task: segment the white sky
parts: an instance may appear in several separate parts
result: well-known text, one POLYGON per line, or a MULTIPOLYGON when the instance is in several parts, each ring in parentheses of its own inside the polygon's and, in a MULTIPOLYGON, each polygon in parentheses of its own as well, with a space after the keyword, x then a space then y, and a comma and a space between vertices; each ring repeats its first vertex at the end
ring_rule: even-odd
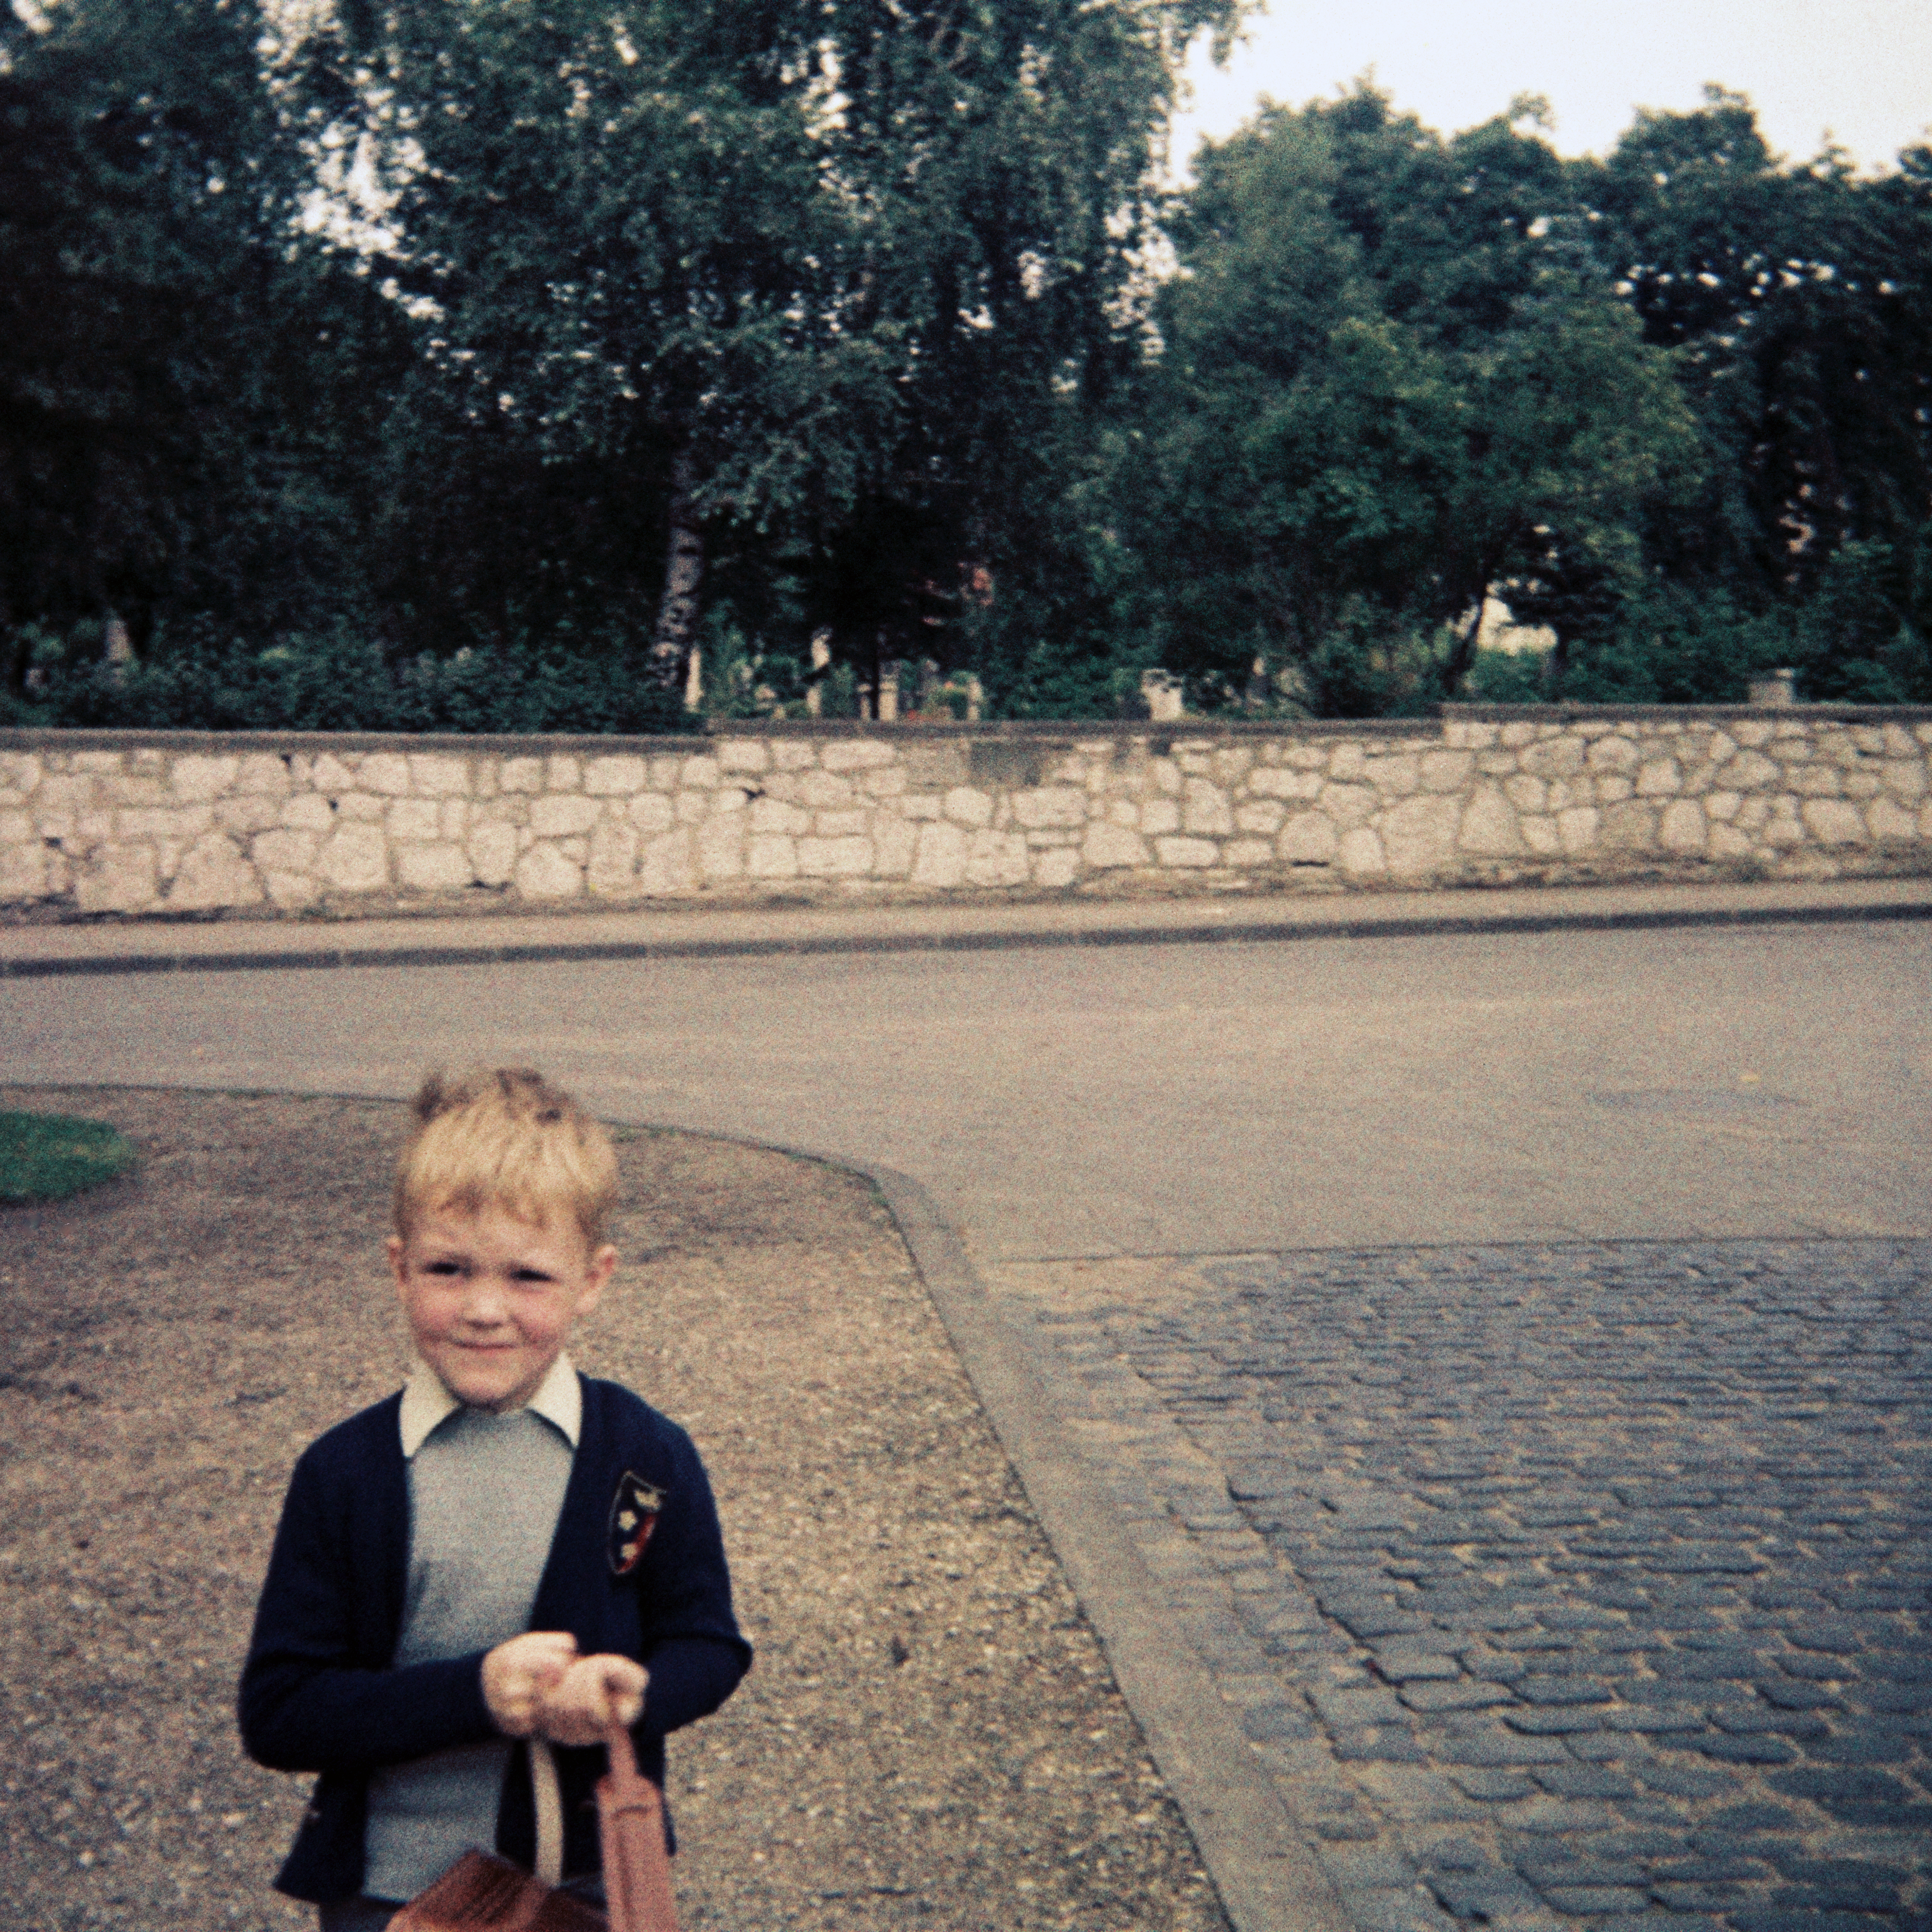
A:
POLYGON ((1371 68, 1396 105, 1446 134, 1478 124, 1503 111, 1516 93, 1544 94, 1556 112, 1555 146, 1565 154, 1606 152, 1631 120, 1635 105, 1682 110, 1700 105, 1702 83, 1714 81, 1750 96, 1770 145, 1795 160, 1810 158, 1828 128, 1865 168, 1881 167, 1923 139, 1932 117, 1932 0, 1274 0, 1222 71, 1198 48, 1190 69, 1196 101, 1174 124, 1174 160, 1183 170, 1202 134, 1220 139, 1246 118, 1262 94, 1297 106, 1371 68))

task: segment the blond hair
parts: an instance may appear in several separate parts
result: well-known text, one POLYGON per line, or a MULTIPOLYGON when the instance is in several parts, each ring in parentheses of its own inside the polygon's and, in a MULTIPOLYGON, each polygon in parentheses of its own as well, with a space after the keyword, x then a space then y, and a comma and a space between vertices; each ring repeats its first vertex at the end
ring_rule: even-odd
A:
POLYGON ((451 1078, 436 1070, 427 1074, 413 1103, 418 1124, 398 1158, 394 1196, 394 1226, 406 1240, 419 1215, 451 1209, 468 1216, 495 1205, 535 1226, 548 1226, 560 1212, 574 1221, 589 1250, 598 1248, 616 1193, 616 1160, 606 1131, 568 1094, 528 1069, 475 1070, 451 1078))

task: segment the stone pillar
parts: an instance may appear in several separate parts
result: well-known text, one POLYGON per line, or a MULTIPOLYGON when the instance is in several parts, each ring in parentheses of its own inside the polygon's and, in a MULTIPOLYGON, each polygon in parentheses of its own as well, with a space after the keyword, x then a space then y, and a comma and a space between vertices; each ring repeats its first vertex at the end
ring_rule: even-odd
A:
POLYGON ((1795 671, 1790 668, 1773 669, 1750 680, 1748 687, 1749 700, 1753 705, 1783 708, 1792 706, 1796 703, 1795 691, 1795 671))
POLYGON ((1183 682, 1177 675, 1163 669, 1153 669, 1142 672, 1140 688, 1151 722, 1168 722, 1179 721, 1183 716, 1183 682))
POLYGON ((966 693, 965 722, 980 722, 983 716, 984 702, 983 686, 976 674, 968 673, 963 675, 960 681, 966 693))
POLYGON ((687 662, 686 680, 684 700, 686 709, 694 711, 700 706, 703 694, 702 656, 700 650, 694 645, 691 650, 687 662))
POLYGON ((876 716, 880 722, 896 722, 898 718, 900 682, 903 666, 899 660, 884 660, 880 663, 876 699, 876 716))
POLYGON ((110 676, 116 683, 122 682, 136 658, 127 624, 118 615, 110 614, 104 627, 104 656, 110 676))
POLYGON ((815 632, 810 640, 810 662, 812 675, 807 687, 806 701, 808 715, 816 718, 823 714, 823 680, 831 664, 831 633, 827 629, 815 632))

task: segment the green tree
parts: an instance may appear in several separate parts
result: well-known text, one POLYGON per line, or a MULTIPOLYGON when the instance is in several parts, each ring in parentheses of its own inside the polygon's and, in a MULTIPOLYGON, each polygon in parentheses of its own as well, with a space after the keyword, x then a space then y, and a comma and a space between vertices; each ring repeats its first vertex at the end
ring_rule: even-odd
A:
MULTIPOLYGON (((1898 631, 1923 639, 1916 571, 1932 501, 1932 156, 1917 149, 1877 178, 1858 177, 1837 153, 1790 166, 1772 153, 1744 97, 1712 88, 1702 108, 1688 113, 1643 112, 1605 162, 1576 164, 1577 190, 1596 214, 1595 246, 1642 319, 1648 340, 1671 350, 1705 450, 1702 488, 1645 530, 1645 551, 1655 580, 1721 598, 1766 651, 1799 661, 1815 695, 1874 695, 1897 687, 1898 631), (1888 614, 1882 622, 1869 614, 1876 596, 1888 614), (1867 616, 1840 621, 1856 604, 1867 616)), ((1612 598, 1594 628, 1606 638, 1618 623, 1612 598)))
POLYGON ((1638 512, 1694 454, 1690 423, 1664 355, 1642 344, 1636 322, 1578 246, 1561 165, 1542 142, 1500 121, 1445 142, 1368 88, 1298 112, 1272 107, 1198 164, 1198 185, 1175 227, 1181 268, 1157 311, 1165 347, 1132 466, 1146 480, 1134 510, 1148 612, 1170 664, 1230 693, 1245 688, 1254 662, 1324 712, 1414 705, 1456 689, 1471 668, 1483 598, 1498 584, 1532 584, 1564 549, 1582 551, 1610 572, 1634 568, 1638 512))
POLYGON ((1153 227, 1151 185, 1181 46, 1197 28, 1231 27, 1237 0, 1178 0, 1128 10, 1051 0, 999 8, 973 4, 603 4, 410 0, 385 9, 348 8, 308 47, 302 87, 318 151, 376 154, 394 202, 374 213, 358 243, 418 305, 435 354, 478 418, 501 412, 556 461, 594 456, 628 465, 637 496, 665 506, 656 643, 668 672, 692 634, 703 568, 754 552, 790 589, 760 597, 833 631, 844 656, 951 647, 962 585, 1004 565, 1017 510, 1042 487, 1034 446, 1051 441, 1070 398, 1100 400, 1132 352, 1125 304, 1153 227))

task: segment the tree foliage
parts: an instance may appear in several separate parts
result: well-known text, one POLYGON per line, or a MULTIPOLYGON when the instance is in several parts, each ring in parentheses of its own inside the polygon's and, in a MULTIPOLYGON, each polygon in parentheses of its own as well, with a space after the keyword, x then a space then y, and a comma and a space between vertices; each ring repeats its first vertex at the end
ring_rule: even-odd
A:
POLYGON ((1747 101, 1718 91, 1693 113, 1643 112, 1607 158, 1565 162, 1540 136, 1535 101, 1453 136, 1427 129, 1368 86, 1298 110, 1273 106, 1199 158, 1191 187, 1162 188, 1165 131, 1185 44, 1236 26, 1241 0, 346 0, 298 8, 236 0, 64 0, 0 15, 0 666, 20 716, 271 722, 340 717, 616 724, 674 716, 664 694, 692 642, 746 668, 718 703, 800 702, 825 638, 841 690, 896 657, 976 670, 997 710, 1071 716, 1118 709, 1153 664, 1183 671, 1198 704, 1412 710, 1462 689, 1666 698, 1736 697, 1754 668, 1791 662, 1815 696, 1932 697, 1932 148, 1863 176, 1832 153, 1793 166, 1768 152, 1747 101), (1557 639, 1546 667, 1479 662, 1478 615, 1493 594, 1557 639), (126 620, 144 663, 131 675, 92 668, 108 618, 126 620))

